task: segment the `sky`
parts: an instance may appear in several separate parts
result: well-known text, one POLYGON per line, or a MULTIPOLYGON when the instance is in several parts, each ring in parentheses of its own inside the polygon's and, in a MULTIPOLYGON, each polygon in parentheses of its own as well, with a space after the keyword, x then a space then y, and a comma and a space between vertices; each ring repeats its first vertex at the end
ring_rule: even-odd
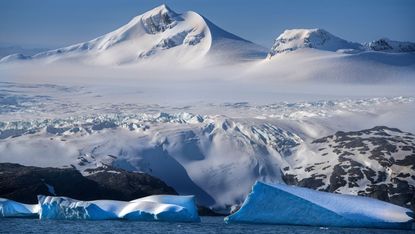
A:
POLYGON ((274 39, 286 29, 297 28, 322 28, 338 36, 351 41, 362 42, 372 41, 381 37, 385 37, 396 40, 415 41, 415 0, 287 0, 283 1, 279 0, 169 0, 162 1, 154 0, 27 0, 0 0, 0 46, 9 45, 15 45, 27 48, 55 48, 89 40, 114 30, 128 22, 133 17, 164 3, 178 13, 190 10, 197 12, 222 28, 246 39, 270 48, 274 39))

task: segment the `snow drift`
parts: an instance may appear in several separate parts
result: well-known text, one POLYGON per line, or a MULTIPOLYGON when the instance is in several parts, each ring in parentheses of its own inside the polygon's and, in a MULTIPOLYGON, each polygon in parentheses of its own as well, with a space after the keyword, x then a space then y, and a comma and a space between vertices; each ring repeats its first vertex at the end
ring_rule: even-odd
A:
POLYGON ((232 223, 243 222, 252 223, 288 224, 293 225, 328 226, 347 227, 384 228, 412 229, 413 217, 414 213, 411 210, 388 203, 365 197, 335 194, 316 191, 309 189, 278 184, 273 185, 260 182, 257 182, 253 187, 252 191, 247 198, 240 209, 235 213, 225 218, 225 222, 232 223))

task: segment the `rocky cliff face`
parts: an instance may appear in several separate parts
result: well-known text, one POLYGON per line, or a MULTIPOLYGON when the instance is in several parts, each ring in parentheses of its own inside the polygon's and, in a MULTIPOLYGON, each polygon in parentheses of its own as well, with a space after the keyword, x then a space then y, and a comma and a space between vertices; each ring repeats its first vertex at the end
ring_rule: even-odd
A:
POLYGON ((84 200, 110 199, 119 200, 131 200, 150 195, 157 194, 177 194, 175 190, 167 185, 159 179, 143 173, 129 172, 120 169, 116 169, 109 167, 102 167, 87 171, 90 175, 84 176, 77 170, 72 168, 60 169, 62 168, 50 168, 30 167, 9 163, 0 163, 0 197, 6 198, 26 203, 37 203, 37 195, 41 194, 46 195, 66 196, 77 199, 84 200))
POLYGON ((340 131, 332 135, 315 140, 312 143, 316 153, 305 156, 309 158, 309 163, 302 165, 295 165, 293 168, 287 167, 283 169, 284 179, 287 183, 320 190, 338 193, 353 194, 372 197, 399 205, 415 209, 415 137, 413 134, 400 131, 399 129, 380 126, 365 130, 352 132, 344 132, 340 131))

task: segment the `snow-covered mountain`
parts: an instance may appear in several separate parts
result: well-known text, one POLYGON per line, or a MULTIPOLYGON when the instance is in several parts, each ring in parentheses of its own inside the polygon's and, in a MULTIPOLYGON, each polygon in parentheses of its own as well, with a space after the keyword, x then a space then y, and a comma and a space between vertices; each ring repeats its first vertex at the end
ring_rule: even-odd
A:
POLYGON ((371 43, 363 44, 348 41, 338 37, 322 29, 294 29, 284 31, 275 41, 266 59, 261 64, 255 71, 263 77, 269 77, 282 78, 288 81, 296 80, 309 81, 341 82, 352 83, 403 82, 413 81, 415 70, 415 53, 412 49, 412 43, 380 40, 371 43))
POLYGON ((395 52, 415 52, 415 43, 409 42, 402 42, 398 41, 390 40, 386 38, 382 38, 368 43, 365 43, 365 46, 369 49, 374 51, 395 52))
POLYGON ((266 53, 266 49, 253 43, 229 33, 218 27, 202 16, 194 12, 190 11, 180 14, 175 12, 165 5, 161 5, 149 11, 134 18, 128 23, 114 31, 90 41, 66 47, 37 54, 33 56, 17 55, 7 56, 0 61, 4 62, 25 59, 43 59, 49 62, 59 60, 76 61, 91 64, 110 65, 135 63, 139 61, 157 58, 157 62, 165 60, 169 62, 193 63, 203 58, 208 57, 213 60, 221 59, 228 62, 230 58, 234 61, 247 60, 254 58, 263 57, 266 53))
POLYGON ((368 51, 378 51, 398 53, 403 52, 415 52, 415 43, 394 41, 387 39, 381 39, 362 44, 345 40, 334 35, 323 29, 293 29, 289 30, 286 30, 275 39, 274 43, 267 57, 271 58, 276 55, 294 51, 303 48, 311 48, 319 50, 346 53, 356 53, 368 51))
POLYGON ((311 48, 330 51, 345 50, 349 51, 362 50, 362 46, 358 43, 350 42, 342 39, 333 35, 325 30, 321 29, 294 29, 290 30, 285 30, 282 34, 278 36, 273 45, 268 55, 268 59, 280 53, 288 52, 303 48, 311 48))

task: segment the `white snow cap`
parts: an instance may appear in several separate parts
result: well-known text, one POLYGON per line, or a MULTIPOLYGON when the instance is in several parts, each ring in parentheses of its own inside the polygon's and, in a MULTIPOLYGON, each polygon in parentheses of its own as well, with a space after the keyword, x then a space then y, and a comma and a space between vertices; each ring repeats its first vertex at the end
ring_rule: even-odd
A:
POLYGON ((324 29, 294 29, 286 30, 276 39, 272 48, 268 55, 268 59, 278 54, 293 51, 302 48, 313 48, 317 49, 330 51, 347 50, 362 50, 362 45, 358 43, 350 42, 333 35, 324 29))
POLYGON ((169 64, 173 62, 188 65, 209 61, 236 61, 254 58, 264 58, 266 54, 266 49, 223 30, 195 12, 190 11, 183 13, 176 13, 167 6, 164 4, 135 17, 125 25, 107 34, 89 41, 66 47, 44 52, 31 56, 16 55, 5 58, 0 62, 9 62, 33 59, 39 59, 44 62, 65 61, 98 65, 116 65, 129 64, 150 61, 154 64, 164 62, 169 64), (206 57, 214 57, 213 60, 206 57))

